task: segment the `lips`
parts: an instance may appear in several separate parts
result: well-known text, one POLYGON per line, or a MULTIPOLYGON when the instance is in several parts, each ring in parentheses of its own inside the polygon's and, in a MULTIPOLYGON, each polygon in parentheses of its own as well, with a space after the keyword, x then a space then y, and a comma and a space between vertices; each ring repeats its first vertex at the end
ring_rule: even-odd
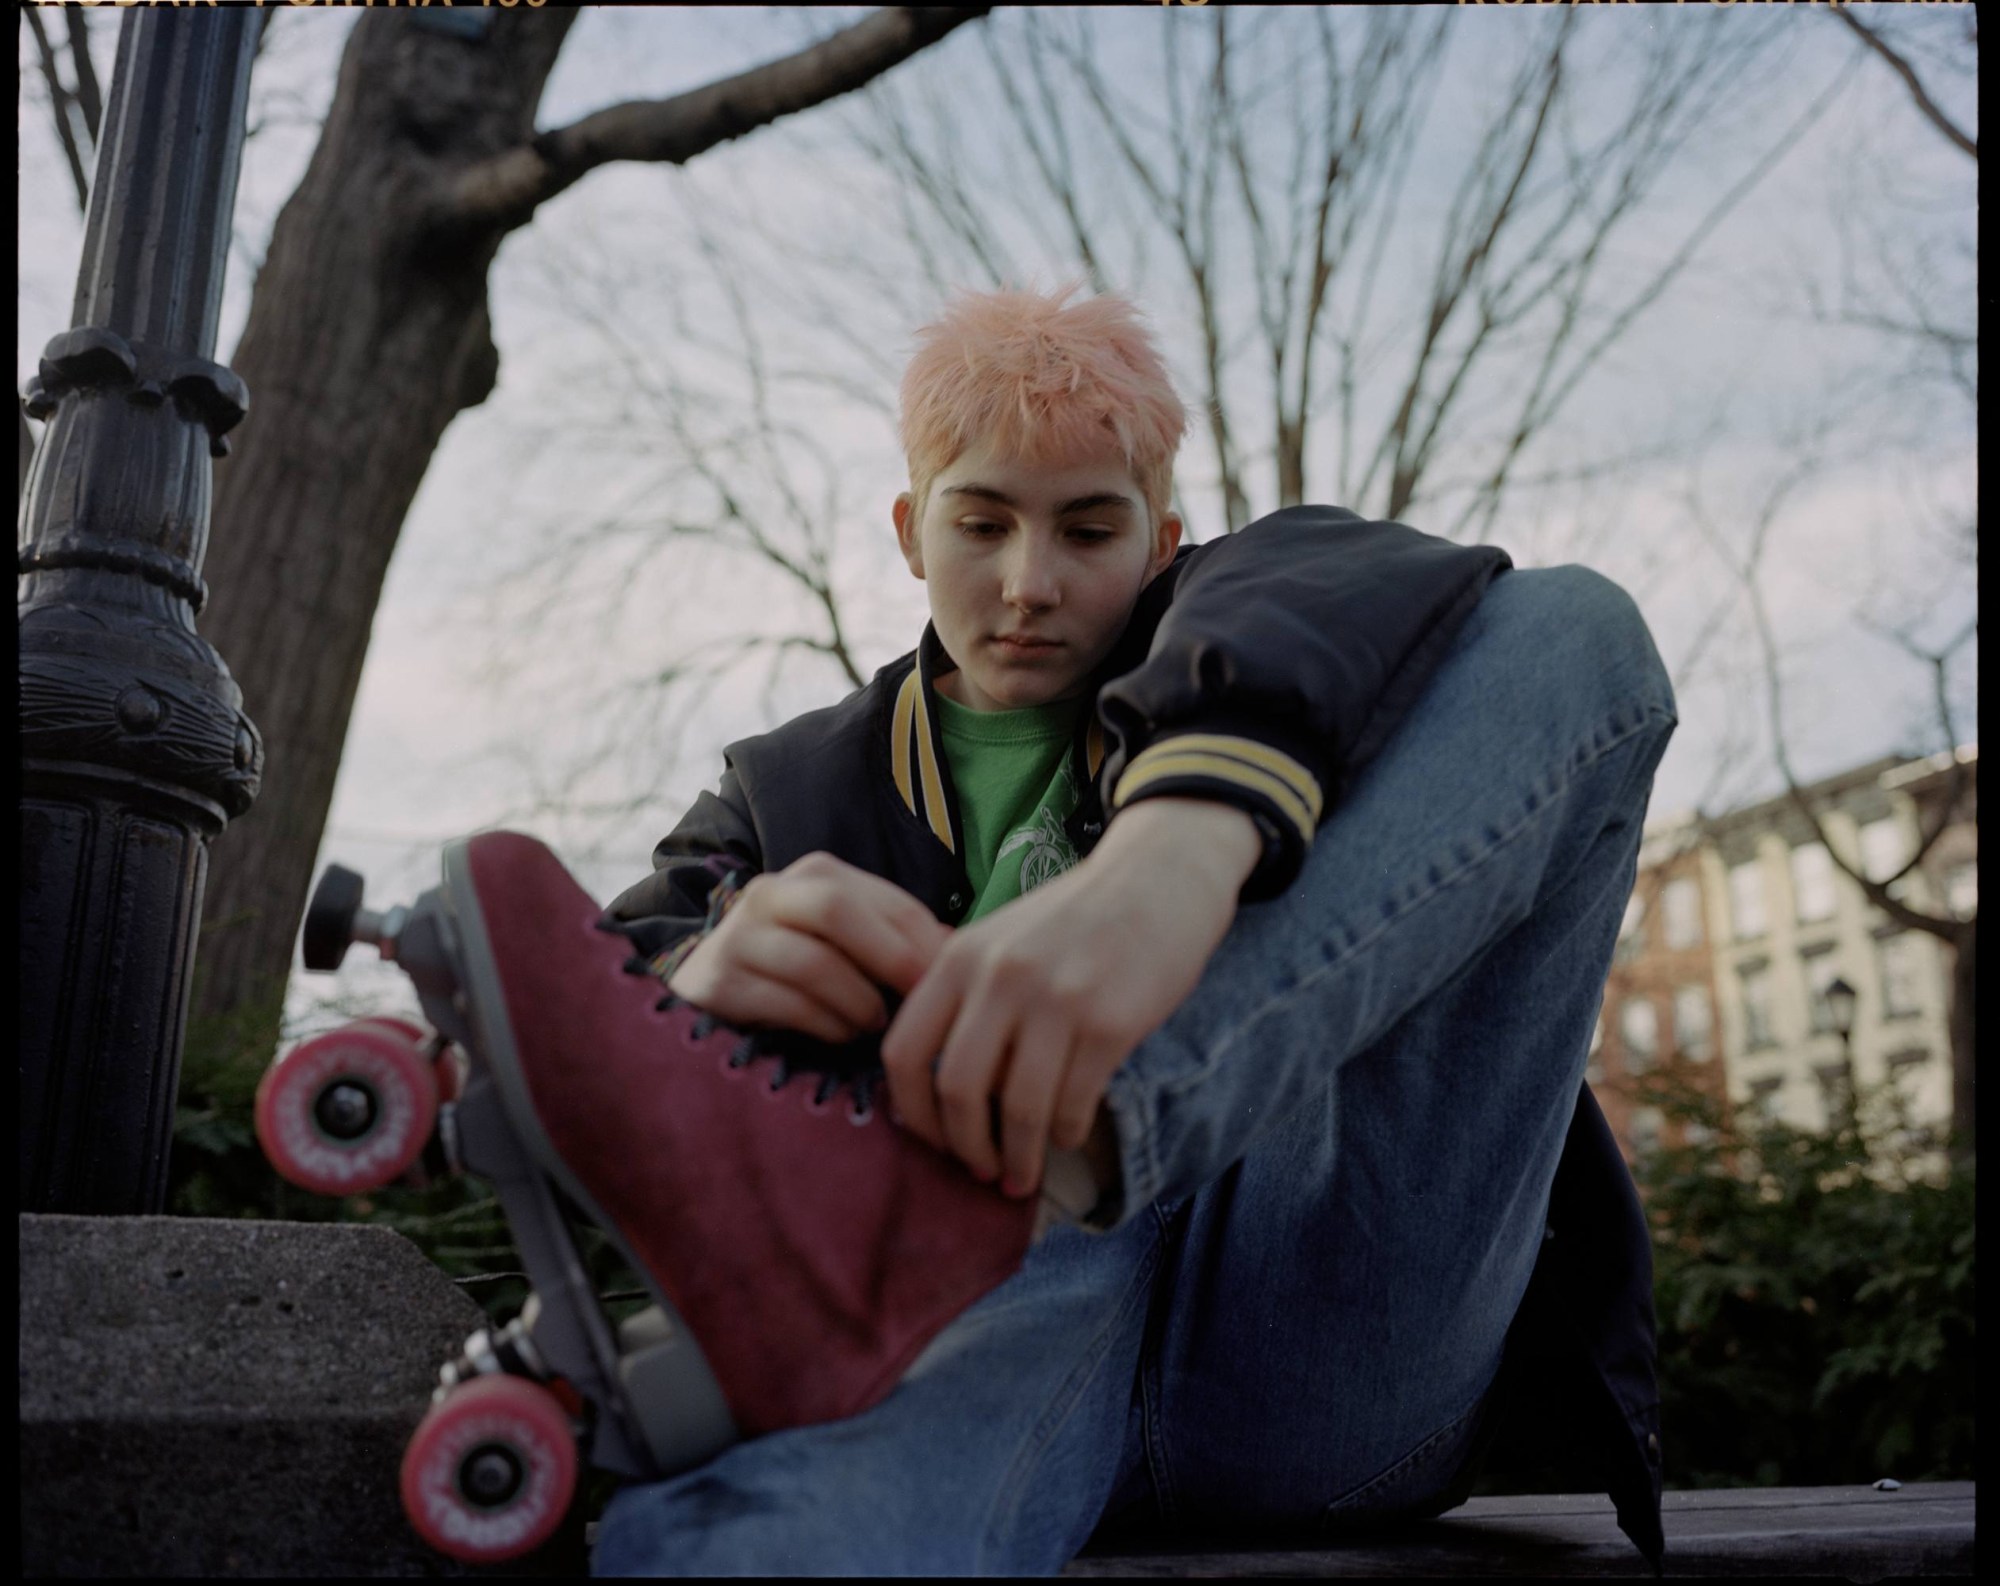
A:
POLYGON ((995 635, 995 642, 1021 653, 1037 653, 1059 647, 1060 641, 1038 637, 1011 635, 995 635))

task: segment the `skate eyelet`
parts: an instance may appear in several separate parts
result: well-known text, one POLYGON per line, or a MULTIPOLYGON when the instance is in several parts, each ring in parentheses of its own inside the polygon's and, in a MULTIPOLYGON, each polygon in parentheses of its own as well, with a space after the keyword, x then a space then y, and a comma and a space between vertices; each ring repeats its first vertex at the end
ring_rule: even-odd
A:
POLYGON ((875 1114, 875 1110, 872 1105, 858 1110, 850 1109, 846 1116, 849 1123, 857 1127, 864 1127, 873 1121, 875 1114))
POLYGON ((712 1014, 703 1013, 696 1017, 689 1029, 689 1038, 699 1042, 714 1032, 718 1022, 712 1014))
POLYGON ((725 1077, 733 1080, 744 1077, 743 1072, 747 1065, 747 1061, 739 1061, 734 1053, 725 1055, 718 1061, 717 1068, 725 1077))

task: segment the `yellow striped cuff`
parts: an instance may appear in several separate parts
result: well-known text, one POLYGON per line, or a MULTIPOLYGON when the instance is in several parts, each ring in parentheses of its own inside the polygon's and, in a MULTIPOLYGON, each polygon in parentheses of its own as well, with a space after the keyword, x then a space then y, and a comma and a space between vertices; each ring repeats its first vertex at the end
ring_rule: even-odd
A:
POLYGON ((1135 757, 1119 781, 1113 796, 1113 808, 1120 807, 1142 788, 1168 778, 1188 776, 1210 777, 1259 793, 1286 815, 1309 843, 1315 833, 1324 800, 1316 779, 1294 759, 1255 741, 1212 734, 1191 734, 1164 740, 1135 757))

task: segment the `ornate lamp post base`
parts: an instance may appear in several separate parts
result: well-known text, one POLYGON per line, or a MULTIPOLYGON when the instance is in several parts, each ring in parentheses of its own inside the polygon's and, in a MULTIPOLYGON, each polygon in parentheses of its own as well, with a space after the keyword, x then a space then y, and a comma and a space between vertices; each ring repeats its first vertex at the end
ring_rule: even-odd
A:
POLYGON ((263 748, 222 659, 194 632, 210 513, 211 467, 249 401, 240 380, 212 360, 259 11, 139 7, 125 13, 92 189, 72 329, 52 339, 26 395, 30 414, 48 421, 22 506, 19 593, 22 814, 21 1205, 24 1210, 121 1213, 157 1212, 162 1203, 208 843, 255 798, 263 748))

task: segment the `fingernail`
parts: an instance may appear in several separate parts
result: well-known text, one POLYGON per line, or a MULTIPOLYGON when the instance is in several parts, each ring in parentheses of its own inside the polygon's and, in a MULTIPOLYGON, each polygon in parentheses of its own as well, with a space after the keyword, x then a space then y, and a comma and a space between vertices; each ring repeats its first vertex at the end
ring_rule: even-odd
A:
POLYGON ((1004 1179, 1001 1186, 1004 1194, 1012 1198, 1024 1198, 1030 1193, 1031 1187, 1018 1180, 1010 1173, 1004 1179))
POLYGON ((984 1184, 991 1184, 997 1176, 995 1170, 975 1165, 970 1169, 975 1179, 984 1184))

